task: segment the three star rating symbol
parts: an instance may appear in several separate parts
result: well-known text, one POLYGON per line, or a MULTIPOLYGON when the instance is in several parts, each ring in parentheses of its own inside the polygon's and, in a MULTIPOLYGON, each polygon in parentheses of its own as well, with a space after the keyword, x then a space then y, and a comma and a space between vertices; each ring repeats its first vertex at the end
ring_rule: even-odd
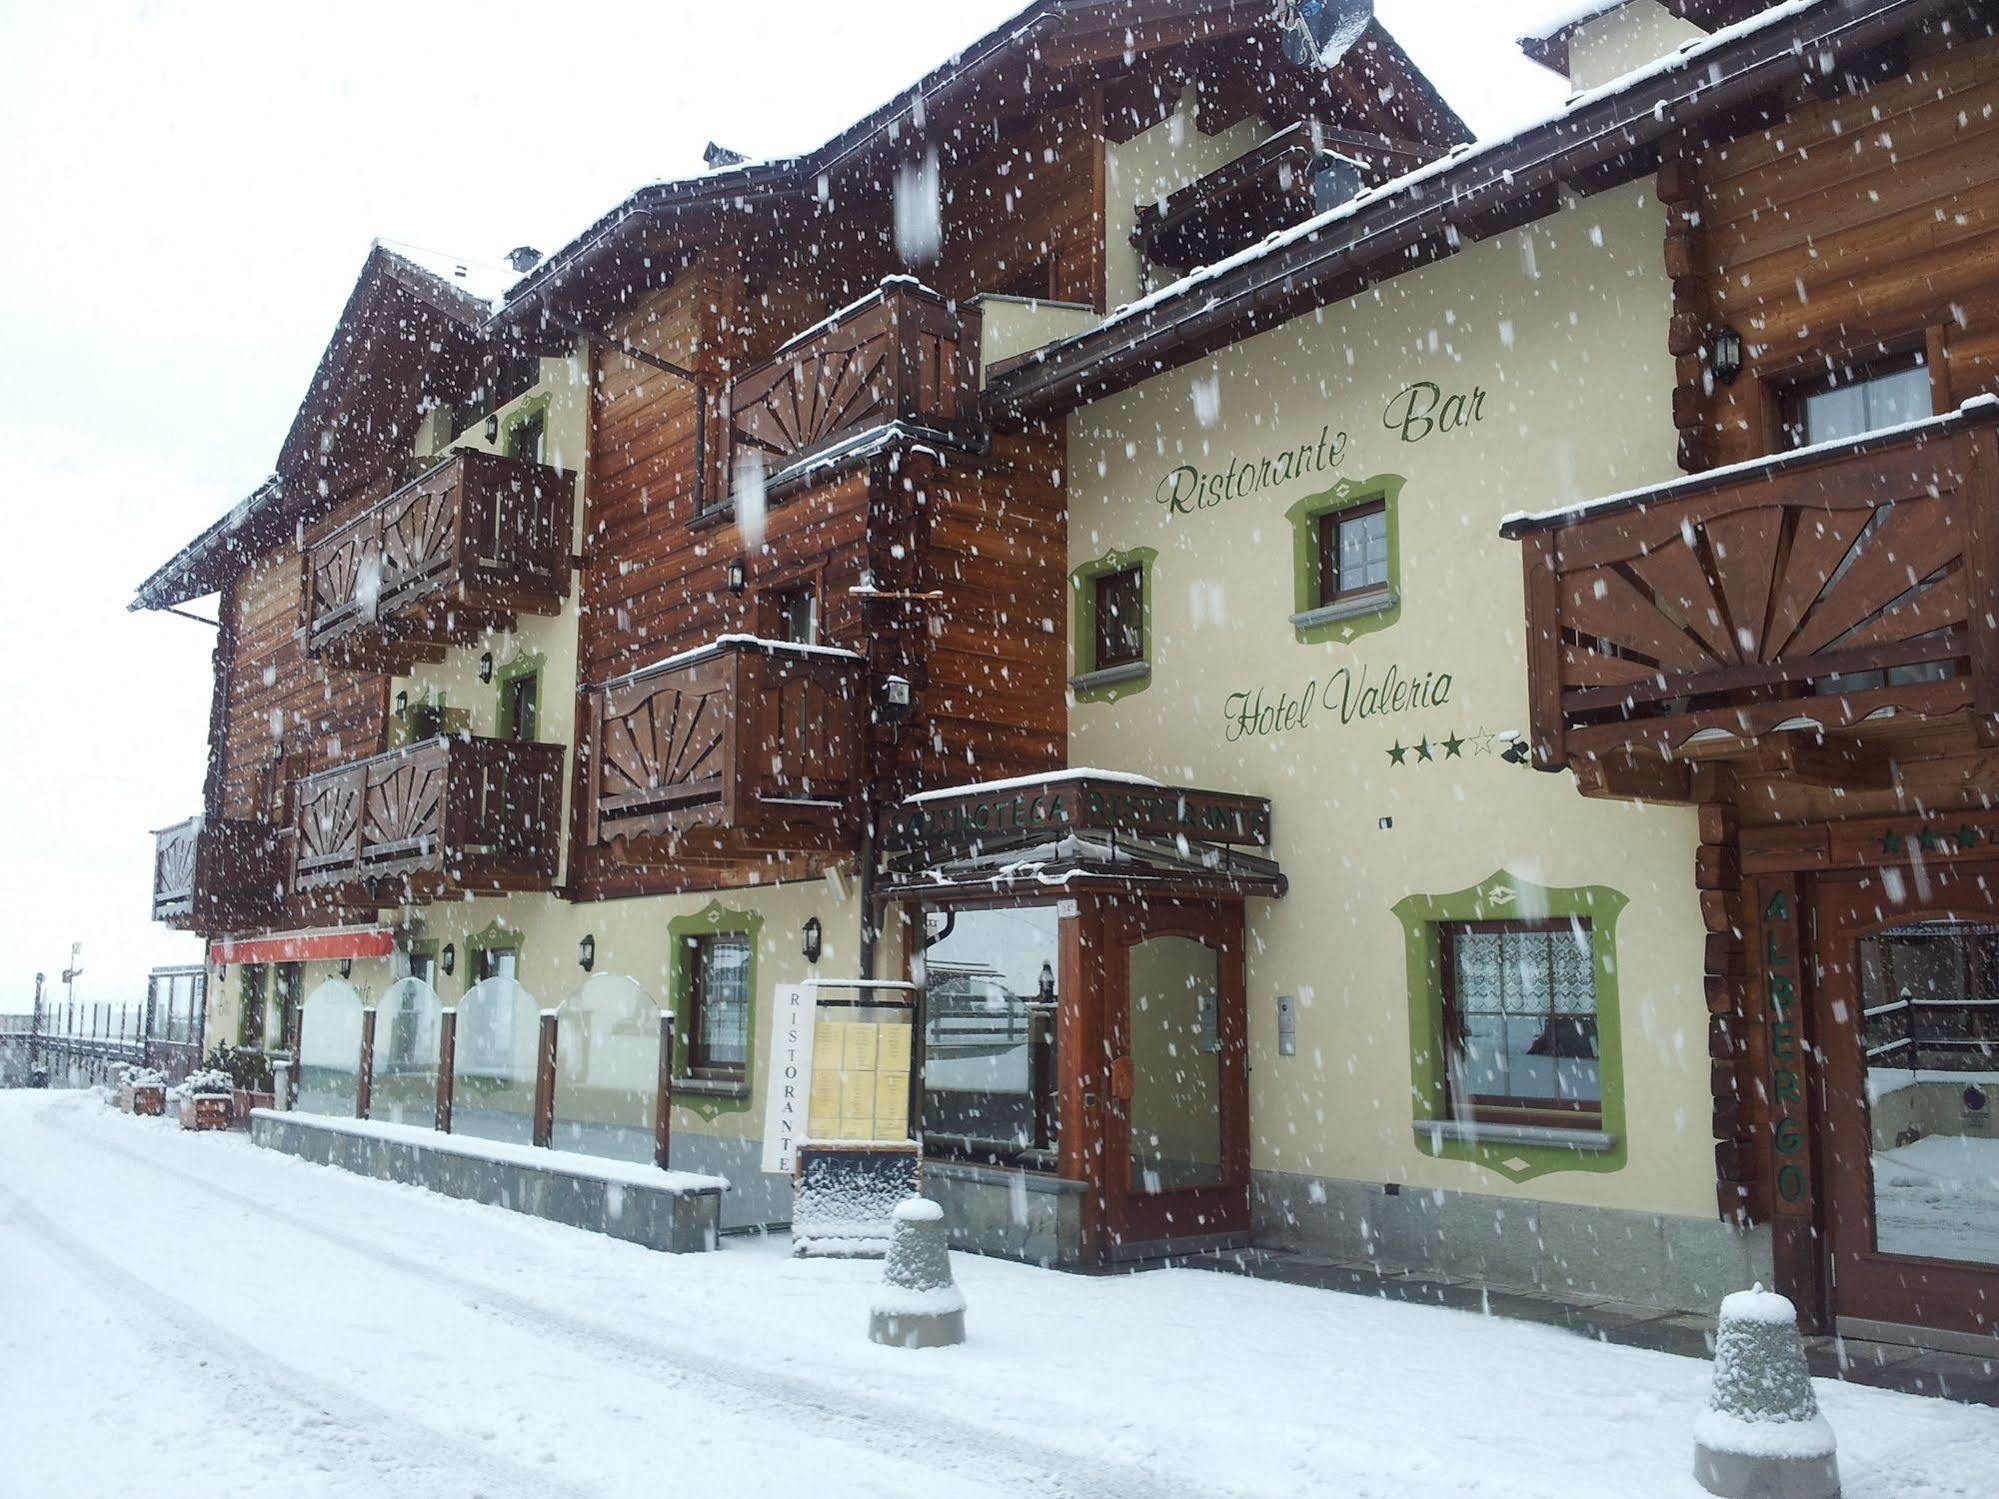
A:
POLYGON ((1468 742, 1475 743, 1453 733, 1448 737, 1434 743, 1426 737, 1412 745, 1404 745, 1398 740, 1386 752, 1392 765, 1401 766, 1411 763, 1408 758, 1413 753, 1419 763, 1436 761, 1436 750, 1442 749, 1445 759, 1463 758, 1464 748, 1468 742))

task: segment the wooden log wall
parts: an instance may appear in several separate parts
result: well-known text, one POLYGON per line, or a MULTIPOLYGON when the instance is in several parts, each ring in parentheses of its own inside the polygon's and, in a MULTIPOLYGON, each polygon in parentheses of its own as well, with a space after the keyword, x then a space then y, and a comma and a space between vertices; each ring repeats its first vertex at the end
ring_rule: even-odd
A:
POLYGON ((1959 28, 1914 41, 1908 64, 1880 82, 1820 98, 1811 84, 1798 85, 1779 123, 1690 156, 1668 150, 1659 185, 1668 209, 1667 263, 1676 288, 1671 347, 1678 362, 1675 416, 1682 429, 1682 462, 1691 470, 1758 457, 1781 446, 1779 393, 1787 382, 1825 372, 1829 366, 1915 348, 1929 357, 1939 411, 1999 385, 1999 40, 1959 28), (1748 344, 1746 369, 1734 383, 1707 390, 1698 349, 1713 326, 1735 326, 1748 344))
POLYGON ((385 747, 388 681, 380 675, 330 670, 304 653, 299 633, 303 561, 297 545, 288 543, 251 562, 224 593, 221 609, 229 623, 231 654, 217 687, 224 694, 214 812, 225 818, 278 818, 282 808, 271 804, 271 793, 282 781, 380 751, 385 747), (282 750, 285 765, 272 770, 282 750))

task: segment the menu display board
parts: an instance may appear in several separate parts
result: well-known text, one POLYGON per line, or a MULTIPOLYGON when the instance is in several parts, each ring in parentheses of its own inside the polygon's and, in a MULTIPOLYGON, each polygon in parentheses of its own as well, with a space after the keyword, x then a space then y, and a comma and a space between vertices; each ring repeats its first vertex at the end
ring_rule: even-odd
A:
POLYGON ((912 1015, 906 1006, 831 1007, 822 1004, 815 1020, 807 1136, 811 1141, 900 1142, 910 1138, 909 1079, 912 1049, 912 1015))

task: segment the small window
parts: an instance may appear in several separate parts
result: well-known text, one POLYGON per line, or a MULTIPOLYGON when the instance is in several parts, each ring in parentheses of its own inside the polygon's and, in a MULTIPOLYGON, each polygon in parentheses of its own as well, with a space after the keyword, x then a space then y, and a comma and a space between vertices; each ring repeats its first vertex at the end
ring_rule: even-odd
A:
POLYGON ((538 726, 539 672, 528 672, 512 678, 505 684, 503 706, 503 737, 522 742, 532 742, 537 738, 538 726))
POLYGON ((519 951, 517 947, 482 947, 476 949, 475 983, 497 978, 513 980, 518 977, 519 951))
POLYGON ((750 991, 751 951, 747 937, 739 934, 721 933, 687 938, 687 948, 689 1012, 686 1023, 686 1075, 693 1078, 738 1083, 746 1078, 750 1047, 750 991))
POLYGON ((546 407, 538 405, 535 409, 521 416, 508 427, 504 449, 505 457, 538 464, 543 462, 546 448, 546 407))
POLYGON ((1389 582, 1389 553, 1386 503, 1375 501, 1326 513, 1318 519, 1320 602, 1321 606, 1388 589, 1389 582))
POLYGON ((251 965, 240 968, 241 1006, 238 1038, 241 1045, 252 1048, 260 1048, 264 1041, 267 983, 268 969, 260 965, 251 965))
POLYGON ((1602 1087, 1591 924, 1578 917, 1536 922, 1465 922, 1444 924, 1440 930, 1448 1099, 1451 1116, 1459 1122, 1600 1128, 1602 1113, 1602 1087))
POLYGON ((817 592, 812 586, 798 586, 777 591, 772 597, 772 609, 776 638, 789 643, 803 645, 818 645, 819 622, 817 592))
POLYGON ((1094 582, 1095 646, 1094 667, 1099 670, 1143 661, 1145 653, 1144 626, 1144 580, 1142 567, 1132 566, 1098 576, 1094 582))
POLYGON ((1786 447, 1797 448, 1853 438, 1934 415, 1930 371, 1919 353, 1908 353, 1868 364, 1836 370, 1828 376, 1794 384, 1780 393, 1786 447))

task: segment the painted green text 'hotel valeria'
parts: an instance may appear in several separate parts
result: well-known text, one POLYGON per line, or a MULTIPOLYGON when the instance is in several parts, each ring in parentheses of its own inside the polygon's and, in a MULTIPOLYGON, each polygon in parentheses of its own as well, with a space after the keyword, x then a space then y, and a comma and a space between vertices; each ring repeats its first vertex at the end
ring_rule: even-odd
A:
MULTIPOLYGON (((1609 0, 1522 44, 1574 90, 1545 122, 1478 145, 1363 4, 1305 19, 1265 0, 1042 0, 814 152, 644 187, 558 252, 488 270, 376 246, 266 481, 142 585, 141 608, 220 600, 208 773, 199 816, 159 834, 155 912, 209 942, 207 1041, 300 1055, 300 1107, 653 1160, 726 1177, 725 1228, 785 1222, 793 1188, 763 1157, 778 991, 813 977, 920 985, 922 1023, 903 1084, 918 1098, 926 1179, 965 1247, 1072 1265, 1248 1243, 1692 1309, 1760 1278, 1791 1294, 1813 1326, 1998 1349, 1999 771, 1999 49, 1992 6, 1952 0, 1609 0)), ((841 1137, 880 1138, 883 1097, 834 1097, 841 1137)))

